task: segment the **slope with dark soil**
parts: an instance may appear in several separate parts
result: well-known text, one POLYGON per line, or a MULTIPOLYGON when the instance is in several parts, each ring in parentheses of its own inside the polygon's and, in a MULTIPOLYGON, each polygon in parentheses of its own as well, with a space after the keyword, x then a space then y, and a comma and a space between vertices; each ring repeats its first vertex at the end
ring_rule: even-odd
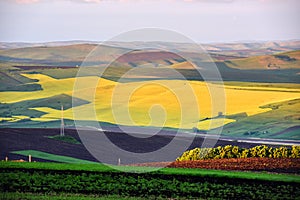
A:
MULTIPOLYGON (((28 159, 24 156, 9 153, 13 151, 26 150, 34 150, 41 151, 53 154, 68 156, 81 159, 93 161, 97 161, 82 144, 72 144, 57 140, 50 139, 46 136, 53 136, 59 134, 59 129, 44 129, 38 128, 34 129, 24 128, 18 128, 14 129, 6 128, 0 128, 0 160, 4 160, 7 155, 10 160, 22 159, 26 160, 28 159)), ((166 136, 166 131, 161 131, 159 134, 148 138, 136 138, 123 133, 111 132, 105 133, 112 142, 118 147, 127 151, 138 153, 152 152, 167 145, 174 137, 168 133, 166 136)), ((229 144, 247 148, 252 147, 257 145, 257 143, 242 143, 244 142, 218 140, 215 146, 220 146, 229 145, 229 144)), ((203 139, 202 137, 196 137, 188 149, 192 149, 201 146, 203 139)), ((80 137, 75 129, 66 129, 64 134, 71 136, 80 141, 80 137)), ((186 144, 187 137, 176 138, 178 144, 186 144)), ((132 164, 130 160, 122 161, 122 164, 132 164)), ((103 153, 105 156, 105 151, 110 151, 110 149, 103 148, 103 153)), ((35 158, 36 161, 44 161, 35 158)), ((172 161, 171 159, 169 160, 160 160, 163 161, 172 161)), ((105 146, 105 144, 98 143, 100 145, 105 146)), ((210 143, 207 139, 206 142, 210 143)))

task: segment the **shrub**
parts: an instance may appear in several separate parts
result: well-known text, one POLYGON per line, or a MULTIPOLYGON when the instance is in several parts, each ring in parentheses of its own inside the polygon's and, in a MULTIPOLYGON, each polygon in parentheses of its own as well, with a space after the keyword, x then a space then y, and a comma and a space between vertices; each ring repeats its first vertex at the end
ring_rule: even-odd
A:
POLYGON ((272 148, 274 147, 269 147, 265 145, 261 145, 250 148, 240 148, 237 146, 228 145, 223 147, 219 146, 215 148, 196 148, 185 152, 179 157, 175 160, 178 161, 199 160, 206 159, 211 159, 234 158, 249 158, 253 157, 268 158, 300 158, 300 146, 293 146, 290 148, 284 147, 272 148))

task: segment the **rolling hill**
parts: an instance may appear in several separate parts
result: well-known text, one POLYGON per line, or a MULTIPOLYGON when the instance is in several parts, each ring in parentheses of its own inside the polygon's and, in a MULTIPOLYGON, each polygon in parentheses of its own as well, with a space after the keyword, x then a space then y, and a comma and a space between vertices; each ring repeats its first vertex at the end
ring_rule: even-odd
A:
MULTIPOLYGON (((73 44, 65 46, 50 45, 46 46, 23 47, 15 49, 9 48, 0 49, 0 103, 1 110, 0 117, 2 121, 0 125, 4 127, 30 125, 37 127, 58 127, 57 121, 60 117, 60 103, 65 105, 65 118, 69 125, 73 124, 73 110, 81 112, 80 120, 93 120, 86 111, 91 106, 95 105, 99 114, 97 120, 106 123, 127 125, 147 126, 190 129, 194 127, 204 130, 221 126, 223 119, 218 117, 218 112, 210 113, 209 94, 203 81, 202 72, 208 74, 207 79, 213 87, 219 87, 219 83, 210 71, 212 60, 207 60, 205 55, 189 52, 185 53, 192 57, 198 56, 194 66, 175 53, 166 52, 159 50, 149 50, 145 51, 125 49, 105 46, 104 48, 108 54, 102 57, 93 57, 84 67, 84 71, 77 79, 82 81, 86 84, 92 83, 96 80, 100 80, 97 90, 96 99, 90 100, 84 96, 76 96, 78 105, 72 107, 72 95, 74 83, 81 63, 89 52, 96 47, 96 44, 73 44), (185 84, 189 85, 193 90, 197 91, 196 98, 201 108, 201 116, 195 120, 192 114, 183 125, 179 123, 181 114, 177 96, 162 86, 170 86, 183 97, 187 105, 191 105, 192 98, 189 94, 185 84), (119 88, 119 95, 123 96, 129 94, 133 88, 139 88, 133 93, 129 104, 122 104, 122 98, 117 99, 117 110, 113 111, 111 103, 115 88, 119 88), (165 108, 164 112, 168 115, 167 120, 161 125, 161 107, 151 107, 152 103, 160 104, 165 108), (129 123, 123 116, 125 107, 129 108, 134 123, 129 123), (116 121, 112 112, 117 112, 120 118, 116 121), (105 65, 113 58, 114 60, 106 70, 105 65), (117 55, 125 50, 130 52, 124 55, 117 55), (110 52, 114 54, 114 58, 110 56, 110 52), (151 120, 151 115, 157 116, 151 120), (176 73, 182 74, 179 78, 176 73), (215 125, 210 127, 212 121, 215 125)), ((295 99, 299 99, 300 50, 291 51, 297 48, 298 42, 294 44, 273 42, 268 44, 217 44, 214 49, 210 49, 211 55, 224 81, 227 104, 227 110, 221 114, 225 117, 224 134, 243 136, 248 131, 262 137, 291 137, 295 138, 295 132, 298 121, 297 107, 299 103, 293 103, 295 99), (264 105, 272 105, 281 102, 286 102, 276 110, 264 105), (259 56, 241 57, 244 51, 250 52, 259 56), (286 50, 290 51, 280 53, 275 52, 286 50), (267 55, 259 55, 262 51, 267 55)), ((157 42, 156 46, 161 47, 168 45, 174 48, 189 50, 187 44, 170 44, 157 42)), ((184 112, 194 113, 194 109, 187 107, 184 112)), ((87 88, 82 94, 89 94, 91 88, 87 88)), ((138 47, 140 43, 132 43, 132 48, 138 47)))
MULTIPOLYGON (((225 124, 234 122, 237 118, 229 119, 217 118, 219 110, 212 111, 211 105, 210 94, 207 83, 196 81, 172 80, 157 80, 120 83, 101 78, 95 76, 91 76, 76 78, 56 79, 40 74, 22 74, 30 79, 37 79, 43 90, 37 91, 29 91, 1 92, 0 100, 3 104, 1 118, 6 125, 10 118, 19 118, 19 116, 26 116, 29 121, 46 121, 58 120, 61 115, 59 104, 63 103, 66 107, 64 114, 65 119, 74 120, 74 112, 81 114, 76 116, 76 120, 96 120, 116 124, 132 126, 144 126, 165 127, 189 129, 196 127, 205 130, 221 126, 224 120, 225 124), (75 94, 73 91, 74 81, 87 85, 75 94), (97 119, 94 119, 89 112, 90 106, 95 106, 97 114, 97 119), (71 104, 72 99, 71 96, 73 94, 73 99, 77 98, 77 106, 71 104), (129 109, 132 121, 128 120, 126 110, 129 109), (89 94, 94 93, 96 88, 95 99, 90 99, 89 94), (95 83, 98 79, 98 84, 94 89, 90 84, 95 83), (195 108, 197 104, 201 110, 199 114, 195 108), (189 114, 182 118, 182 112, 189 114), (128 95, 132 96, 127 100, 128 95), (160 105, 156 107, 152 105, 160 105)), ((300 98, 299 88, 268 87, 259 85, 253 86, 225 86, 226 102, 226 112, 221 111, 227 116, 239 114, 245 112, 247 117, 261 113, 267 112, 271 108, 259 108, 266 104, 300 98)), ((218 90, 219 84, 209 84, 210 89, 218 90)), ((281 131, 287 126, 280 126, 275 131, 281 131)), ((276 133, 274 130, 269 133, 276 133)))
POLYGON ((261 70, 266 69, 270 70, 279 69, 300 69, 300 51, 298 50, 296 51, 292 51, 280 53, 269 55, 255 56, 247 58, 245 58, 230 60, 225 61, 225 62, 229 67, 246 70, 253 69, 259 69, 261 70))

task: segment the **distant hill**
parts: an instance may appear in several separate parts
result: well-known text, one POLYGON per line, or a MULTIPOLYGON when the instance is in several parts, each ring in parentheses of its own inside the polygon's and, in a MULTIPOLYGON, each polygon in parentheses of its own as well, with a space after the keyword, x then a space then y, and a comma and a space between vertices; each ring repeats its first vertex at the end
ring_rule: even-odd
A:
MULTIPOLYGON (((7 61, 18 62, 22 62, 31 63, 29 62, 38 63, 42 63, 73 62, 82 62, 87 55, 98 45, 94 44, 76 44, 74 45, 49 47, 45 46, 32 47, 28 47, 13 49, 4 49, 0 50, 1 60, 7 61)), ((107 47, 107 51, 111 49, 111 47, 107 47)))
POLYGON ((300 45, 300 41, 298 40, 290 40, 286 41, 276 41, 256 42, 244 42, 224 43, 219 43, 206 45, 208 46, 215 47, 215 49, 210 49, 213 50, 237 50, 264 49, 270 49, 268 50, 275 49, 285 51, 290 50, 294 50, 299 49, 300 45))
MULTIPOLYGON (((206 50, 210 52, 216 52, 225 51, 231 54, 250 55, 249 53, 253 54, 255 52, 260 55, 268 53, 280 52, 287 51, 300 50, 300 40, 288 40, 286 41, 271 41, 259 42, 255 41, 243 42, 219 43, 201 43, 201 46, 206 50)), ((30 47, 49 47, 66 46, 82 44, 88 44, 97 45, 101 43, 100 41, 88 41, 78 40, 76 41, 59 41, 55 42, 35 43, 13 42, 0 42, 0 49, 12 49, 30 47)), ((180 50, 186 50, 184 51, 192 50, 190 43, 180 43, 158 42, 148 42, 154 47, 161 48, 168 47, 169 49, 180 50)), ((145 42, 129 42, 131 43, 126 43, 126 47, 133 49, 145 46, 145 42)), ((117 45, 124 44, 124 42, 109 42, 113 45, 117 45)))
POLYGON ((253 57, 237 59, 225 61, 226 64, 230 67, 240 69, 271 69, 269 70, 276 69, 300 69, 300 52, 298 49, 297 51, 293 51, 281 53, 274 54, 270 55, 254 56, 253 57))
MULTIPOLYGON (((268 82, 298 83, 300 70, 300 41, 285 41, 281 42, 247 43, 211 44, 207 44, 203 45, 205 49, 209 51, 210 57, 200 52, 195 53, 195 46, 185 43, 175 43, 155 42, 150 45, 159 49, 146 51, 137 50, 131 51, 131 50, 146 45, 140 42, 126 43, 127 50, 132 52, 122 55, 124 49, 119 48, 120 42, 112 42, 110 46, 101 47, 105 50, 106 55, 89 57, 89 62, 85 66, 100 66, 105 72, 102 76, 108 79, 116 81, 131 69, 136 68, 142 68, 144 69, 135 71, 135 74, 128 74, 128 78, 121 81, 135 81, 153 79, 157 78, 161 79, 165 78, 174 79, 174 69, 181 73, 186 79, 193 80, 202 80, 197 70, 192 66, 182 57, 175 53, 183 49, 185 54, 193 58, 197 58, 197 64, 200 70, 208 70, 203 68, 203 66, 212 66, 208 63, 215 61, 224 81, 268 82), (164 47, 168 47, 168 49, 173 49, 173 53, 163 51, 164 47), (110 63, 110 67, 106 71, 103 67, 110 63), (155 69, 159 66, 160 70, 155 69)), ((97 42, 75 41, 59 42, 33 44, 29 43, 0 43, 0 91, 33 91, 42 89, 39 84, 33 83, 36 82, 21 75, 23 73, 41 73, 56 78, 68 78, 75 77, 78 71, 77 66, 80 66, 86 57, 97 46, 97 42)), ((91 75, 99 74, 99 69, 92 69, 88 72, 91 75)), ((215 77, 207 77, 212 81, 215 77)))
MULTIPOLYGON (((94 42, 74 41, 68 42, 35 43, 0 43, 0 61, 7 62, 38 64, 58 66, 73 66, 80 65, 91 51, 97 47, 98 43, 94 42)), ((283 57, 279 57, 265 56, 280 52, 292 51, 283 55, 299 58, 300 41, 285 41, 283 42, 248 43, 236 43, 206 44, 202 45, 210 54, 213 60, 218 61, 222 61, 226 60, 233 61, 231 67, 238 68, 234 65, 245 64, 245 68, 254 69, 261 69, 261 65, 268 66, 270 64, 269 68, 277 68, 271 64, 278 62, 284 68, 294 68, 289 65, 298 65, 298 63, 283 57), (260 65, 254 66, 256 58, 260 65), (253 56, 262 55, 266 57, 254 57, 253 56), (252 57, 248 60, 244 60, 245 57, 252 57), (286 64, 283 62, 289 62, 286 64), (250 62, 251 66, 248 65, 250 62)), ((140 47, 144 47, 145 43, 136 42, 125 44, 112 41, 111 46, 104 46, 105 52, 109 54, 112 50, 117 55, 119 51, 121 57, 118 60, 122 65, 133 66, 144 64, 149 61, 154 64, 169 65, 186 61, 175 54, 179 51, 183 51, 191 57, 195 56, 193 52, 201 53, 194 46, 187 43, 171 43, 159 42, 151 43, 152 46, 163 50, 158 50, 150 52, 140 51, 135 50, 131 55, 121 55, 122 50, 119 46, 125 46, 129 49, 137 49, 140 47), (163 49, 170 49, 174 53, 164 52, 163 49)), ((116 59, 109 56, 109 55, 101 57, 97 55, 97 57, 89 61, 95 61, 97 65, 116 59)), ((90 63, 92 66, 94 63, 90 63)))
POLYGON ((18 48, 35 47, 47 47, 64 46, 80 44, 98 44, 98 42, 87 41, 81 40, 76 40, 74 41, 59 41, 49 42, 39 43, 21 42, 0 42, 0 49, 14 49, 18 48))

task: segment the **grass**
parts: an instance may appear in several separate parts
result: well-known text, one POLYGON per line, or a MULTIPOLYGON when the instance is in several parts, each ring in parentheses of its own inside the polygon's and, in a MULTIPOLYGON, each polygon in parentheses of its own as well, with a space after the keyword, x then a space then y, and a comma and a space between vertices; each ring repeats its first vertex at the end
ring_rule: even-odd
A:
POLYGON ((236 171, 236 172, 231 171, 217 170, 194 169, 190 169, 174 168, 165 168, 158 171, 165 174, 172 175, 177 175, 175 174, 194 176, 199 176, 206 177, 204 176, 215 177, 219 177, 231 179, 237 179, 258 180, 262 180, 276 182, 284 181, 285 182, 295 182, 300 183, 300 177, 296 175, 276 174, 263 173, 247 172, 240 172, 236 171))
POLYGON ((266 173, 262 172, 248 172, 230 171, 218 170, 198 169, 176 168, 161 168, 148 167, 126 166, 115 166, 112 168, 107 165, 91 163, 45 163, 41 162, 31 163, 26 162, 22 163, 14 162, 6 162, 2 161, 0 164, 0 169, 25 169, 46 170, 63 171, 102 172, 110 173, 113 172, 118 172, 117 168, 122 171, 129 172, 147 172, 151 168, 153 172, 150 172, 150 174, 176 175, 192 176, 201 177, 209 177, 235 179, 260 180, 275 182, 293 182, 300 183, 300 178, 298 175, 266 173))
POLYGON ((1 161, 0 164, 0 168, 2 169, 6 168, 11 169, 33 169, 48 170, 52 170, 77 171, 87 171, 94 172, 92 171, 105 172, 111 172, 113 169, 105 165, 96 163, 84 163, 86 164, 80 163, 67 163, 69 164, 64 163, 60 163, 48 162, 50 163, 42 162, 30 162, 32 163, 26 162, 21 162, 23 163, 17 162, 7 162, 1 161))
MULTIPOLYGON (((293 199, 299 195, 299 187, 300 183, 299 176, 248 172, 235 172, 212 170, 186 169, 162 169, 148 173, 127 173, 130 172, 142 172, 146 167, 132 167, 118 166, 123 169, 127 167, 127 172, 120 172, 107 166, 99 164, 69 164, 47 163, 20 163, 0 162, 0 172, 1 195, 15 196, 18 193, 28 193, 20 195, 27 195, 34 198, 42 193, 54 198, 59 197, 70 196, 75 199, 79 199, 84 196, 92 197, 109 198, 113 199, 119 197, 123 198, 127 197, 153 199, 164 199, 168 198, 177 199, 194 199, 200 197, 204 199, 246 199, 250 198, 255 199, 261 198, 280 199, 293 199)), ((45 198, 42 194, 41 198, 45 198)))
POLYGON ((75 158, 66 156, 57 155, 44 152, 40 151, 32 150, 24 150, 20 151, 14 151, 10 153, 12 153, 21 155, 26 156, 31 155, 34 161, 34 158, 38 158, 47 160, 51 161, 67 163, 83 163, 90 164, 88 163, 93 163, 95 162, 79 159, 75 158))
POLYGON ((73 137, 71 136, 64 136, 57 135, 53 136, 50 136, 46 137, 48 138, 60 141, 66 142, 72 144, 81 144, 80 142, 73 137))
POLYGON ((19 71, 15 68, 9 65, 8 63, 8 66, 1 66, 6 64, 4 64, 0 62, 0 69, 1 67, 0 76, 0 91, 37 91, 42 90, 41 86, 35 82, 37 81, 21 75, 19 71))
MULTIPOLYGON (((134 197, 127 197, 116 195, 109 195, 103 196, 97 195, 93 195, 73 194, 58 194, 54 193, 46 194, 26 193, 21 193, 17 192, 13 193, 12 192, 8 193, 0 193, 0 199, 13 200, 21 200, 19 199, 26 200, 47 200, 51 199, 56 200, 63 200, 61 199, 68 200, 75 200, 73 199, 80 200, 93 200, 95 199, 104 200, 145 200, 150 198, 134 197)), ((156 198, 152 197, 154 198, 152 199, 158 199, 156 198)))
POLYGON ((292 131, 287 131, 287 133, 276 135, 275 133, 282 131, 291 127, 299 125, 300 114, 299 113, 300 99, 295 99, 293 100, 285 101, 268 104, 260 107, 268 110, 269 111, 259 114, 245 117, 244 115, 237 115, 232 117, 237 120, 236 122, 223 126, 223 133, 227 135, 243 136, 247 132, 256 132, 256 134, 251 136, 258 137, 273 138, 279 138, 300 139, 299 129, 292 131))

